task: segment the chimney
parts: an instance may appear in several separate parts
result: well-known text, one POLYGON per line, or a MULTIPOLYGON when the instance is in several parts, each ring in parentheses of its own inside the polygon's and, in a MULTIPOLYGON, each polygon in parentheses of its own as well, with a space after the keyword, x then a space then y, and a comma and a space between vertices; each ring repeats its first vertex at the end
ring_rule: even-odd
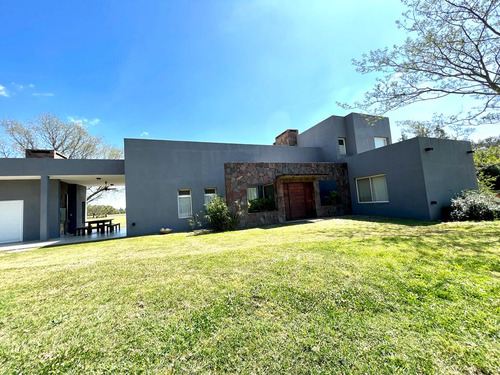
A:
POLYGON ((60 159, 67 159, 67 157, 61 153, 55 150, 46 150, 30 149, 26 149, 25 157, 28 158, 39 158, 60 159))
POLYGON ((282 133, 275 138, 275 141, 273 145, 284 146, 297 146, 298 129, 288 129, 282 133))

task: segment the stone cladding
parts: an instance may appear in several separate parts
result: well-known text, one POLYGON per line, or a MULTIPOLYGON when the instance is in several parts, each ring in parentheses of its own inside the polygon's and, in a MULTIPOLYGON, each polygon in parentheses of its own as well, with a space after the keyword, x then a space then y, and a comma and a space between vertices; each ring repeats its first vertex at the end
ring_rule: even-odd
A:
POLYGON ((296 146, 297 144, 298 130, 292 129, 288 129, 276 137, 275 140, 274 145, 281 146, 296 146))
POLYGON ((339 216, 351 213, 351 202, 347 167, 347 163, 327 163, 323 162, 313 163, 272 163, 261 162, 257 163, 239 162, 224 163, 226 198, 227 204, 231 205, 237 202, 242 208, 243 216, 240 222, 240 227, 252 227, 286 222, 283 182, 313 182, 314 188, 314 199, 317 217, 324 217, 339 216), (247 187, 263 185, 273 183, 275 188, 276 211, 253 213, 248 213, 247 187), (337 204, 326 206, 321 205, 319 189, 319 181, 333 181, 337 182, 339 197, 337 204))

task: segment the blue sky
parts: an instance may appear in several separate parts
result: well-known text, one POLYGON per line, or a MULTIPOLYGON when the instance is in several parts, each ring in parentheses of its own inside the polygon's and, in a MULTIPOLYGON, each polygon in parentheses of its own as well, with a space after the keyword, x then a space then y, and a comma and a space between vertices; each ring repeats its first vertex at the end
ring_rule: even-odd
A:
MULTIPOLYGON (((344 115, 348 112, 335 105, 336 101, 350 102, 361 97, 374 81, 375 76, 362 76, 356 72, 350 61, 373 49, 400 43, 405 37, 394 23, 403 10, 398 0, 306 1, 275 0, 239 1, 228 0, 110 1, 40 1, 2 0, 0 6, 0 116, 27 120, 45 112, 54 113, 63 118, 81 120, 93 134, 100 135, 111 144, 122 146, 123 137, 271 144, 275 136, 287 128, 306 129, 332 114, 344 115)), ((394 120, 411 119, 427 119, 444 107, 442 103, 427 103, 388 113, 393 125, 393 138, 400 136, 394 120)), ((498 125, 480 128, 475 138, 499 134, 498 125)), ((447 102, 446 108, 452 108, 459 104, 447 102)))

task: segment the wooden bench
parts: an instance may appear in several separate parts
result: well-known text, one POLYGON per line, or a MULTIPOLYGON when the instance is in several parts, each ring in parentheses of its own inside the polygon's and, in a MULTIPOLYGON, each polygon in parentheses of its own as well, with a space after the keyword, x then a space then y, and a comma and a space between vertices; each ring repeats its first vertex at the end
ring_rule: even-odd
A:
POLYGON ((74 234, 75 236, 80 235, 85 235, 86 233, 91 234, 92 230, 92 227, 90 226, 86 226, 84 227, 79 227, 75 228, 75 232, 74 234))
POLYGON ((107 225, 107 229, 111 230, 109 231, 111 232, 115 232, 113 231, 117 229, 120 230, 120 223, 112 223, 114 224, 109 224, 107 225))

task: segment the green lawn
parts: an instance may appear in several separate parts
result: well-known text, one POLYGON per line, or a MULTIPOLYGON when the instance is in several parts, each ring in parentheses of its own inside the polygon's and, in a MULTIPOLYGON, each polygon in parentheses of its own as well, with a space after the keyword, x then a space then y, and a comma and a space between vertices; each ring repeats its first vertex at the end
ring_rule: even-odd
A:
POLYGON ((51 373, 208 373, 317 374, 321 373, 416 374, 499 374, 500 368, 500 223, 430 223, 389 219, 347 217, 307 224, 194 236, 183 233, 133 238, 41 249, 20 253, 0 253, 0 373, 46 374, 51 373))

